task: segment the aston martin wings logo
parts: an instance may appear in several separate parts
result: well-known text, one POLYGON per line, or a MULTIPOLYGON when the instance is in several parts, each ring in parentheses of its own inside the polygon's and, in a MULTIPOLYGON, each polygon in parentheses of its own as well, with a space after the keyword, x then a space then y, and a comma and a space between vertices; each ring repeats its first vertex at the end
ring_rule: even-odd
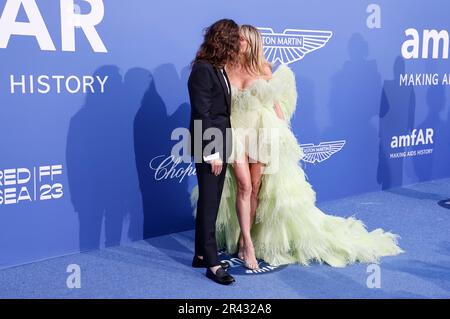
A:
POLYGON ((345 140, 338 140, 340 141, 322 142, 318 145, 311 144, 302 144, 301 147, 304 154, 303 161, 314 164, 314 163, 319 162, 319 163, 324 161, 331 157, 334 154, 338 152, 342 149, 346 142, 345 140))
POLYGON ((283 64, 289 64, 303 59, 306 54, 321 48, 325 46, 325 45, 333 35, 333 31, 309 30, 287 29, 282 33, 275 33, 272 28, 258 27, 263 39, 264 49, 264 53, 268 61, 274 63, 278 61, 283 64))

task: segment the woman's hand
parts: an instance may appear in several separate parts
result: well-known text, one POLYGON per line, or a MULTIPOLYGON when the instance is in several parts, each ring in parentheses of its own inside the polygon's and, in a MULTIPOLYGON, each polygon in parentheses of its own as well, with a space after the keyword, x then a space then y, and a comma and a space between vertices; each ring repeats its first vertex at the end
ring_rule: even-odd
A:
POLYGON ((274 108, 275 112, 280 119, 284 121, 285 121, 284 115, 278 102, 277 101, 274 105, 274 108))

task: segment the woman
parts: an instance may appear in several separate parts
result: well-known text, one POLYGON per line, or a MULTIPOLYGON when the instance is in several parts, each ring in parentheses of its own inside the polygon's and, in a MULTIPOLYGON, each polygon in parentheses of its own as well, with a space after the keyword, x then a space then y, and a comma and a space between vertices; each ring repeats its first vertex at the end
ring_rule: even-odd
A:
MULTIPOLYGON (((381 256, 395 255, 403 252, 397 245, 397 235, 377 229, 369 233, 362 222, 351 217, 347 219, 325 214, 315 206, 315 192, 307 181, 299 163, 303 156, 302 150, 291 130, 289 121, 296 107, 297 96, 294 73, 286 66, 282 65, 272 74, 270 65, 264 58, 262 40, 258 30, 248 24, 240 27, 240 58, 236 64, 226 66, 232 88, 231 124, 233 131, 233 147, 229 161, 232 165, 228 167, 216 225, 218 245, 231 253, 237 252, 247 268, 258 269, 257 257, 273 265, 296 263, 306 265, 313 261, 324 262, 335 267, 341 267, 354 262, 377 262, 381 256)), ((196 189, 191 196, 194 204, 196 200, 196 189)))

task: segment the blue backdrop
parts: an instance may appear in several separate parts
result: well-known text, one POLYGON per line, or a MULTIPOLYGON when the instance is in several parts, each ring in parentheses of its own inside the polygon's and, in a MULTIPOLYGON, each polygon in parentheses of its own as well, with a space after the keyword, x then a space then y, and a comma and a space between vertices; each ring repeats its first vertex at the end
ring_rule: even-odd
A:
POLYGON ((193 228, 193 219, 188 195, 196 181, 192 164, 172 162, 169 156, 172 145, 170 134, 174 128, 187 126, 190 110, 186 84, 189 73, 188 66, 202 40, 202 28, 223 17, 235 19, 239 24, 252 24, 261 28, 270 60, 289 64, 296 74, 299 97, 293 128, 307 155, 303 164, 320 201, 450 176, 448 161, 450 136, 448 86, 450 70, 448 56, 450 3, 444 0, 320 1, 230 1, 60 0, 0 0, 0 130, 1 142, 0 165, 0 268, 51 257, 193 228))

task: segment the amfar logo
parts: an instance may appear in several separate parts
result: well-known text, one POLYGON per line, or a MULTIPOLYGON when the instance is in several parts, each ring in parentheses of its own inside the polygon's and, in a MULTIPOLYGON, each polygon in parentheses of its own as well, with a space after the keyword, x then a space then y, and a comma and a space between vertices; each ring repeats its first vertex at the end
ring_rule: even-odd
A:
MULTIPOLYGON (((12 35, 21 36, 29 36, 34 37, 37 41, 41 50, 46 51, 56 51, 56 48, 35 0, 7 0, 0 19, 0 49, 4 49, 8 47, 9 41, 12 35), (29 22, 18 22, 17 19, 22 6, 29 22)), ((90 3, 91 10, 89 14, 78 14, 79 6, 75 6, 74 0, 60 0, 61 41, 62 45, 62 51, 74 52, 76 47, 75 44, 75 29, 79 28, 83 31, 92 47, 95 52, 106 53, 107 50, 98 33, 95 27, 103 20, 104 14, 104 5, 103 0, 81 0, 90 3)))
POLYGON ((300 144, 304 154, 303 161, 314 164, 314 163, 318 162, 320 163, 330 158, 334 154, 338 152, 342 149, 346 142, 345 140, 340 140, 338 141, 322 142, 318 145, 311 144, 300 144))
POLYGON ((404 42, 401 49, 402 55, 405 59, 428 59, 429 55, 430 45, 432 50, 432 59, 448 59, 449 51, 449 32, 445 30, 438 31, 424 29, 422 35, 419 34, 419 31, 413 28, 410 28, 405 31, 405 35, 410 38, 404 42))
POLYGON ((274 63, 278 61, 283 64, 289 64, 303 59, 306 54, 321 48, 329 41, 333 34, 331 31, 311 30, 291 29, 287 29, 282 33, 275 33, 272 28, 263 27, 259 27, 263 39, 264 53, 269 62, 274 63))
POLYGON ((431 128, 427 128, 425 129, 413 129, 411 133, 409 134, 397 136, 393 136, 391 140, 390 148, 396 150, 400 149, 400 152, 390 153, 388 158, 393 159, 411 157, 426 155, 429 155, 433 153, 433 149, 432 145, 434 144, 433 135, 434 137, 434 130, 431 128), (426 146, 429 148, 413 149, 408 149, 411 147, 417 148, 422 146, 426 146))
POLYGON ((433 144, 433 140, 434 130, 431 128, 426 128, 424 133, 423 129, 416 130, 418 129, 413 129, 411 133, 406 135, 397 136, 393 136, 391 142, 391 148, 400 148, 414 146, 433 144))

